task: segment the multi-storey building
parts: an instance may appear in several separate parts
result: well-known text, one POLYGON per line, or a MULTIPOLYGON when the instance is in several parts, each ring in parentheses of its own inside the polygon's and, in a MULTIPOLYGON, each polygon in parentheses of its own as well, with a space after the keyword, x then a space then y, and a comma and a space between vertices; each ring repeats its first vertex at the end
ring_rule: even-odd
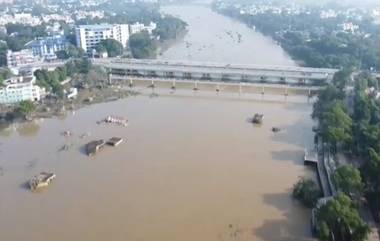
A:
POLYGON ((126 48, 129 37, 129 26, 126 24, 116 24, 112 25, 106 24, 102 24, 100 25, 81 25, 76 28, 76 38, 77 46, 81 48, 90 55, 92 52, 101 41, 107 39, 114 39, 118 41, 126 48))
POLYGON ((57 58, 56 53, 58 51, 68 49, 66 48, 70 45, 67 39, 62 35, 53 35, 55 36, 40 37, 27 43, 25 46, 29 49, 31 49, 34 55, 34 56, 38 56, 45 59, 46 60, 52 60, 57 58))
POLYGON ((14 52, 10 50, 7 51, 7 56, 6 54, 7 60, 7 66, 10 68, 23 66, 33 64, 40 62, 38 57, 34 56, 32 50, 26 49, 20 51, 14 52))
POLYGON ((34 101, 39 101, 44 93, 44 89, 34 84, 35 80, 34 76, 25 77, 19 76, 21 77, 15 77, 4 81, 4 86, 0 88, 0 104, 12 104, 17 103, 21 101, 27 100, 34 101))

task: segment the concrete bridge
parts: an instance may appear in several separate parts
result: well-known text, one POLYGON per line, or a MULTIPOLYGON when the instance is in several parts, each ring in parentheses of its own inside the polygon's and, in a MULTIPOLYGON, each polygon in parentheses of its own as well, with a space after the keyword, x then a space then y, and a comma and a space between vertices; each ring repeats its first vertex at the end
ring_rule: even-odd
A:
POLYGON ((107 68, 112 75, 141 77, 154 78, 195 80, 256 83, 276 84, 316 86, 321 86, 332 80, 334 74, 339 69, 311 68, 288 66, 270 66, 226 64, 203 62, 170 61, 156 60, 143 60, 131 59, 109 58, 107 59, 94 59, 92 64, 107 68))

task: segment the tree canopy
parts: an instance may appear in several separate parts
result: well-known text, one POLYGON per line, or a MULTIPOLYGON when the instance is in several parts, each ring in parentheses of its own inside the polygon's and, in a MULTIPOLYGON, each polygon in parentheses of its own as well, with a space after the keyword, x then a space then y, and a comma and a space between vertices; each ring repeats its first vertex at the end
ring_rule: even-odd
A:
POLYGON ((7 64, 7 57, 6 57, 8 49, 7 43, 5 42, 0 41, 0 67, 8 65, 7 64))
POLYGON ((11 77, 11 73, 9 69, 5 68, 1 69, 0 70, 0 88, 3 84, 3 81, 11 77))
POLYGON ((35 106, 33 102, 29 100, 25 100, 20 102, 19 103, 17 108, 17 112, 25 116, 27 116, 34 112, 36 107, 35 106))
POLYGON ((346 109, 341 101, 334 101, 329 106, 325 106, 328 108, 321 115, 320 120, 320 124, 321 134, 325 141, 331 144, 335 150, 338 144, 343 144, 346 146, 350 146, 353 140, 352 131, 352 119, 347 113, 346 109))
POLYGON ((350 196, 360 196, 363 190, 364 186, 364 184, 361 177, 360 171, 356 168, 351 165, 346 165, 338 168, 335 171, 332 178, 335 185, 343 192, 347 195, 350 196))
POLYGON ((142 31, 142 32, 131 35, 129 41, 129 46, 131 50, 133 58, 152 58, 156 56, 157 46, 155 40, 151 38, 151 37, 148 32, 144 31, 142 31))
POLYGON ((363 241, 367 240, 367 238, 370 232, 369 226, 362 220, 358 212, 355 208, 350 198, 342 193, 336 197, 325 204, 318 208, 316 213, 317 221, 317 232, 318 236, 322 241, 339 240, 348 240, 363 241))
POLYGON ((301 203, 310 208, 314 206, 316 203, 319 197, 321 197, 321 192, 318 186, 314 181, 310 179, 300 178, 298 182, 294 185, 293 190, 293 197, 300 201, 301 203))
POLYGON ((112 39, 107 39, 100 41, 100 42, 96 48, 97 52, 99 53, 103 52, 107 52, 109 58, 110 57, 114 57, 119 56, 123 54, 123 46, 119 41, 112 39))
POLYGON ((175 17, 169 15, 162 18, 158 21, 157 28, 154 32, 155 35, 159 36, 160 40, 162 41, 170 39, 174 39, 177 38, 178 34, 184 30, 186 28, 187 24, 183 21, 182 20, 175 17))

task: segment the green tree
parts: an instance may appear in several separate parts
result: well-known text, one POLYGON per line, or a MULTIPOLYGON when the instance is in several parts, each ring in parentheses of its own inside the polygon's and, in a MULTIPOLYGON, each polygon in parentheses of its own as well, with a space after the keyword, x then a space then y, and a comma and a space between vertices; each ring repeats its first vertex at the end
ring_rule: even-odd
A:
POLYGON ((106 51, 109 57, 114 57, 119 56, 123 54, 123 46, 119 41, 112 39, 107 39, 100 41, 96 49, 99 53, 106 51))
POLYGON ((364 184, 361 177, 360 171, 356 168, 351 165, 347 165, 337 168, 333 175, 333 181, 336 186, 343 192, 347 195, 350 196, 360 196, 362 193, 364 186, 364 184))
POLYGON ((3 81, 11 77, 11 73, 9 69, 7 68, 2 68, 4 69, 0 69, 0 88, 3 84, 3 81))
POLYGON ((334 74, 333 79, 333 84, 339 89, 344 89, 346 85, 347 85, 350 80, 351 75, 352 71, 349 69, 343 69, 334 74))
POLYGON ((28 116, 35 111, 35 107, 36 108, 33 102, 29 100, 27 100, 19 102, 17 109, 17 112, 27 117, 28 116))
POLYGON ((84 74, 88 74, 92 66, 91 62, 88 59, 82 58, 83 59, 75 60, 74 63, 77 69, 75 70, 79 73, 84 74))
POLYGON ((332 102, 338 100, 342 100, 344 97, 344 92, 341 90, 332 85, 328 85, 328 86, 320 91, 319 90, 318 96, 318 100, 314 103, 312 117, 315 119, 321 119, 323 113, 327 112, 326 111, 330 106, 332 102))
POLYGON ((335 151, 339 143, 343 144, 347 147, 351 146, 353 140, 352 131, 352 121, 351 117, 347 114, 342 102, 338 101, 334 101, 331 105, 329 105, 327 110, 323 113, 321 115, 320 121, 321 133, 324 140, 331 144, 335 151))
POLYGON ((321 197, 321 192, 318 186, 314 181, 310 179, 300 178, 298 182, 294 185, 292 196, 298 200, 306 206, 310 208, 314 206, 319 198, 321 197))
POLYGON ((129 42, 129 46, 131 50, 133 58, 152 58, 156 56, 157 47, 156 42, 156 41, 152 39, 148 32, 144 31, 140 32, 142 33, 137 33, 130 36, 129 42))
POLYGON ((380 170, 380 156, 373 148, 369 148, 368 152, 368 156, 362 168, 363 177, 365 182, 367 191, 372 192, 376 192, 380 193, 380 174, 379 176, 380 170))
POLYGON ((186 28, 187 24, 183 21, 182 20, 172 16, 166 16, 162 18, 161 17, 157 24, 157 28, 154 30, 154 34, 158 36, 159 36, 160 40, 162 41, 177 38, 179 33, 181 33, 186 28))
POLYGON ((362 220, 358 212, 355 208, 352 202, 349 197, 342 193, 339 194, 339 195, 325 204, 318 208, 316 213, 317 223, 316 225, 318 237, 323 241, 338 240, 346 240, 365 241, 370 233, 370 229, 368 225, 362 220))
POLYGON ((8 65, 7 64, 7 60, 6 55, 7 55, 8 47, 6 43, 7 42, 1 42, 0 40, 0 67, 8 65))
POLYGON ((57 51, 56 54, 59 59, 80 58, 81 58, 84 56, 84 52, 83 49, 75 47, 75 46, 71 44, 66 48, 68 49, 57 51))

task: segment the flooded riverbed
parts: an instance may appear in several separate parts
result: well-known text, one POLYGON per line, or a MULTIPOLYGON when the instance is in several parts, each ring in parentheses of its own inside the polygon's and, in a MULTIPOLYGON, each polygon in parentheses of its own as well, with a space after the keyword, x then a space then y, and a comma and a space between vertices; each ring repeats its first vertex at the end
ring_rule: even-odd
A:
POLYGON ((225 16, 215 13, 206 5, 171 5, 163 8, 162 12, 176 16, 184 20, 188 25, 188 32, 183 39, 172 46, 159 57, 160 59, 173 60, 203 61, 210 62, 218 62, 230 64, 246 64, 269 65, 280 65, 295 66, 296 64, 285 51, 270 38, 264 36, 260 33, 242 23, 225 16))
POLYGON ((82 109, 64 119, 48 119, 38 123, 11 128, 2 132, 0 138, 0 240, 9 241, 18 240, 39 241, 43 240, 118 241, 195 241, 248 240, 259 241, 306 240, 310 237, 309 212, 291 200, 290 189, 300 175, 311 175, 311 171, 304 167, 302 161, 304 148, 312 145, 312 122, 310 118, 311 106, 305 103, 274 103, 194 97, 159 97, 137 96, 114 102, 96 105, 82 109), (116 148, 107 148, 90 158, 83 153, 82 146, 89 140, 121 136, 127 141, 116 148), (25 188, 25 181, 40 171, 54 171, 58 177, 47 189, 39 193, 32 193, 25 188), (108 114, 128 117, 130 123, 128 127, 95 124, 108 114), (263 126, 254 126, 246 121, 256 112, 264 113, 265 118, 263 126), (75 134, 71 137, 64 137, 60 133, 68 129, 75 134), (276 134, 271 132, 272 125, 284 130, 276 134), (71 147, 68 151, 58 151, 65 143, 71 147), (78 138, 82 133, 89 133, 90 137, 78 138))

